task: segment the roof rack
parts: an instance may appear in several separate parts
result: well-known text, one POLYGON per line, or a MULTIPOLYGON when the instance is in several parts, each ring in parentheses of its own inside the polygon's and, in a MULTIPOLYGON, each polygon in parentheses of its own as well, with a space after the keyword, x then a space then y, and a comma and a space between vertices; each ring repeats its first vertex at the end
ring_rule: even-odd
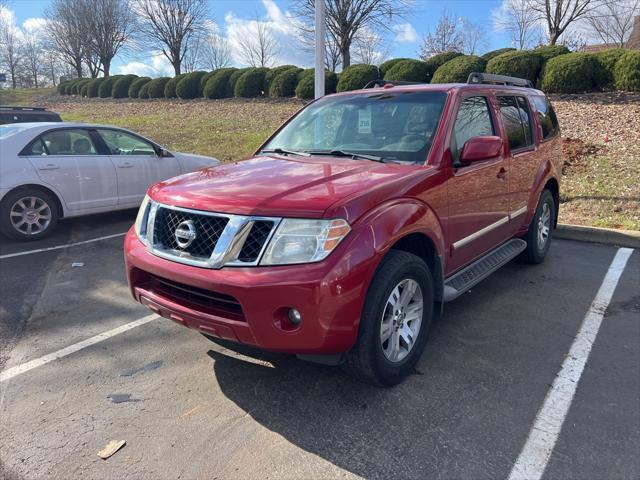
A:
POLYGON ((367 83, 363 88, 366 89, 371 88, 382 87, 386 85, 398 86, 405 85, 420 85, 425 83, 423 82, 397 81, 391 81, 380 79, 376 79, 378 80, 373 80, 367 83))
POLYGON ((0 110, 9 110, 30 111, 44 111, 47 109, 44 107, 30 107, 10 106, 0 106, 0 110))
POLYGON ((529 80, 520 78, 501 75, 490 74, 477 72, 474 72, 469 75, 467 82, 469 84, 498 84, 510 86, 516 86, 520 87, 533 88, 533 83, 529 80))

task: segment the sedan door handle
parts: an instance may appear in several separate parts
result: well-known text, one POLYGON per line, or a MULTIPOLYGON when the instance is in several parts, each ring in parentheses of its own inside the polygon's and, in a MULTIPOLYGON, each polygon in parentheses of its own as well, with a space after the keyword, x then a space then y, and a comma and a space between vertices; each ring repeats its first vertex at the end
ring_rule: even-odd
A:
POLYGON ((49 163, 51 164, 47 164, 41 167, 39 167, 39 170, 53 170, 61 168, 58 165, 49 163))
POLYGON ((502 180, 505 180, 507 175, 507 170, 506 170, 503 168, 501 168, 497 175, 497 179, 498 178, 502 180))
POLYGON ((119 168, 131 168, 135 166, 131 163, 129 162, 125 162, 123 163, 118 165, 119 168))

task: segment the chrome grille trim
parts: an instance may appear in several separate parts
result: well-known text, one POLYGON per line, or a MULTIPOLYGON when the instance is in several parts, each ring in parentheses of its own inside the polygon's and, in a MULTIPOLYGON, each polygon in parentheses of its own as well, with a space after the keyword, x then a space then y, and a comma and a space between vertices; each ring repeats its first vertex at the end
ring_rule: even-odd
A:
POLYGON ((266 248, 282 219, 281 217, 248 216, 211 212, 167 205, 152 201, 148 217, 146 233, 146 240, 147 250, 153 255, 182 264, 212 269, 219 269, 225 266, 233 266, 237 267, 258 265, 266 248), (164 249, 159 245, 154 243, 154 231, 157 211, 162 208, 205 216, 220 217, 229 219, 217 241, 210 257, 204 260, 193 257, 187 252, 171 249, 164 249), (253 224, 257 221, 268 221, 273 223, 271 230, 255 260, 250 262, 239 261, 238 257, 247 238, 251 231, 253 224))

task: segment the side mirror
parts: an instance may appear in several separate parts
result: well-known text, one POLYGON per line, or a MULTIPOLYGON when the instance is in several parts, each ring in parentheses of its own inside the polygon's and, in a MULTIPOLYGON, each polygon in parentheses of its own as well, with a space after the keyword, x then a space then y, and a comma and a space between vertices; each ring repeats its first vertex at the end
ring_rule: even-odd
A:
POLYGON ((163 157, 167 157, 171 156, 168 151, 164 148, 162 147, 158 147, 157 152, 157 156, 162 158, 163 157))
POLYGON ((501 137, 495 136, 477 136, 466 141, 463 147, 460 158, 460 162, 466 164, 491 159, 500 155, 502 149, 503 141, 501 137))

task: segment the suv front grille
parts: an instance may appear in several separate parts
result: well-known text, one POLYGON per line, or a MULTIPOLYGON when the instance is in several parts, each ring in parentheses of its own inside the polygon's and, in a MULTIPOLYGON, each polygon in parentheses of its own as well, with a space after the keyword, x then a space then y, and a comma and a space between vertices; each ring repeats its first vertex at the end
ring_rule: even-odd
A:
POLYGON ((150 221, 148 248, 154 254, 173 261, 206 268, 221 268, 225 266, 246 266, 257 265, 271 235, 281 219, 273 217, 259 217, 203 212, 177 207, 169 207, 153 202, 149 216, 150 221), (251 228, 247 235, 246 228, 251 228))
POLYGON ((224 217, 205 215, 159 207, 156 213, 154 228, 154 245, 158 248, 165 250, 175 250, 185 252, 196 258, 203 259, 207 259, 211 256, 219 238, 228 222, 228 218, 224 217), (179 225, 187 220, 191 220, 195 226, 197 235, 193 242, 188 246, 184 248, 180 247, 175 236, 175 231, 179 225))

